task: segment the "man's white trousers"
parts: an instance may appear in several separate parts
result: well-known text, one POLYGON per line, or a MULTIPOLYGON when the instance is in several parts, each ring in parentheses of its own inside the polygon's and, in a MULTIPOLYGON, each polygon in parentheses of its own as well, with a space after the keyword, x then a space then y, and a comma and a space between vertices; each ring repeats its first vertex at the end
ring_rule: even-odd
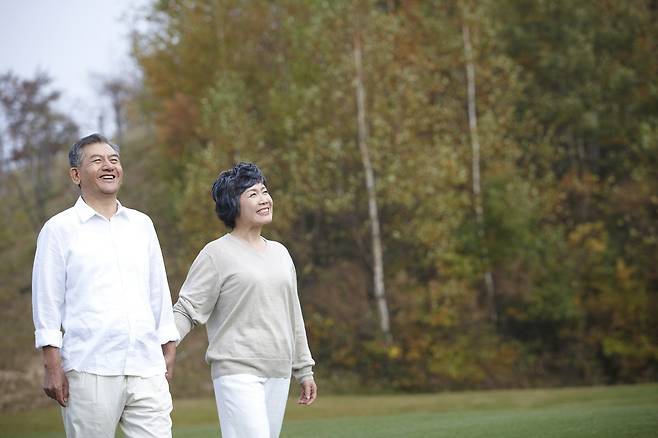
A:
POLYGON ((168 384, 164 375, 145 378, 134 376, 104 376, 74 371, 66 372, 69 383, 69 399, 66 408, 61 408, 67 438, 114 438, 117 424, 119 424, 126 438, 171 438, 171 421, 172 401, 168 384))

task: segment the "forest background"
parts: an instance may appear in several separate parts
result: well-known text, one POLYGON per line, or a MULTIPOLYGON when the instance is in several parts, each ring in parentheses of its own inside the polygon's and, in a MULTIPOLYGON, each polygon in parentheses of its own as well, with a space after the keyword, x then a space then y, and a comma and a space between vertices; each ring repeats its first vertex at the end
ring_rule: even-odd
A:
MULTIPOLYGON (((193 258, 206 243, 227 231, 214 216, 209 189, 218 172, 237 161, 254 161, 264 170, 275 201, 275 218, 265 235, 287 244, 297 266, 300 296, 320 387, 326 392, 390 392, 603 384, 654 381, 658 378, 658 31, 658 1, 480 0, 353 0, 207 1, 159 0, 142 13, 147 27, 133 32, 133 56, 141 72, 138 80, 107 78, 102 91, 113 100, 116 129, 112 139, 120 144, 126 177, 120 200, 151 215, 160 236, 174 301, 193 258)), ((31 268, 37 235, 45 219, 71 205, 78 194, 67 177, 67 149, 82 133, 70 117, 55 108, 59 95, 44 74, 25 79, 6 71, 0 77, 0 324, 2 352, 0 358, 1 410, 46 402, 40 391, 41 361, 33 346, 31 314, 31 268)), ((204 360, 205 332, 199 328, 179 347, 174 396, 206 396, 213 393, 204 360)))

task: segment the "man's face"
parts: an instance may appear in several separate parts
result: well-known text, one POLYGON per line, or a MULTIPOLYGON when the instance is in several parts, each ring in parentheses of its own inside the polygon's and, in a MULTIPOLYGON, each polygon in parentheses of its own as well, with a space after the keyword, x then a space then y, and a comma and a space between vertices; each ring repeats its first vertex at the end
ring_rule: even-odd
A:
POLYGON ((262 226, 272 221, 273 201, 265 185, 258 183, 245 190, 240 196, 240 211, 239 215, 236 219, 236 226, 262 226))
POLYGON ((96 143, 87 145, 82 148, 82 159, 79 167, 71 169, 71 177, 74 183, 80 185, 83 196, 102 197, 110 195, 116 196, 119 190, 122 181, 123 171, 117 152, 112 147, 105 143, 96 143))

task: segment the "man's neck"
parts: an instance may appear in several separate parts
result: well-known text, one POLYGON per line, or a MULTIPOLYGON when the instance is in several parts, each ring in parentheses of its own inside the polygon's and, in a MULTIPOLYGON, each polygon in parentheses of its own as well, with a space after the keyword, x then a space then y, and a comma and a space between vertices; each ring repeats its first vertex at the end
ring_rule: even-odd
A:
POLYGON ((109 220, 116 213, 118 208, 118 204, 116 196, 99 197, 95 197, 87 195, 86 196, 83 192, 82 197, 86 204, 96 211, 98 213, 109 220))

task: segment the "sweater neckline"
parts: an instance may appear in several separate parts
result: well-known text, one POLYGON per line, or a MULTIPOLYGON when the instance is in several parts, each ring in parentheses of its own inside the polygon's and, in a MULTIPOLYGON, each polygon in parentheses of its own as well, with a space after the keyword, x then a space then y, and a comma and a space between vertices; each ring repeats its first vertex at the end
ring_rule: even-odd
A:
POLYGON ((241 246, 251 252, 258 255, 263 256, 265 255, 270 245, 268 240, 262 236, 260 236, 265 245, 264 249, 259 249, 255 248, 242 239, 231 234, 230 233, 225 234, 233 241, 237 242, 241 246))

